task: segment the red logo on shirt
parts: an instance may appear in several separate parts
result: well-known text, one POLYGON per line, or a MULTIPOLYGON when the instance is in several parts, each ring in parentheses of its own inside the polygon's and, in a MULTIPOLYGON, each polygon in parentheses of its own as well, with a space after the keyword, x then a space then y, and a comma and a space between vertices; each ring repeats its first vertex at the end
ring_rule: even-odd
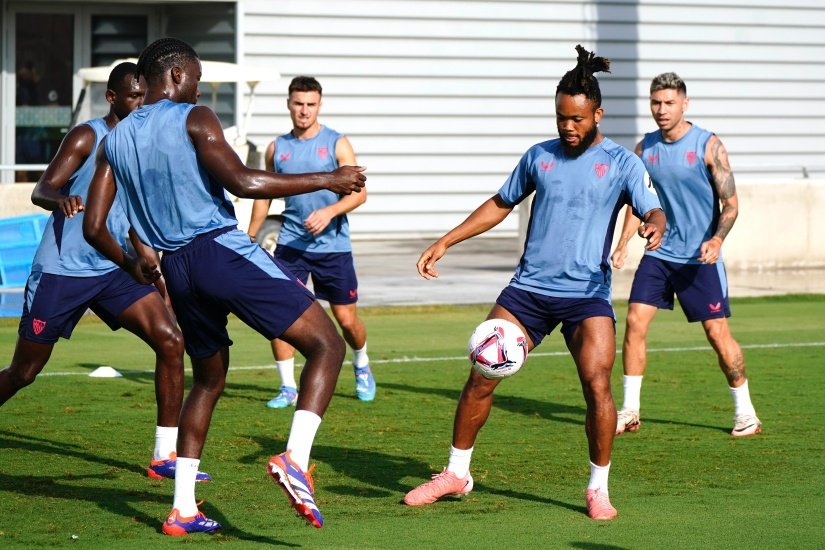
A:
POLYGON ((556 163, 553 161, 549 163, 548 163, 544 161, 540 161, 541 170, 544 171, 548 171, 552 169, 556 163))
POLYGON ((601 178, 605 176, 609 168, 609 164, 605 163, 596 163, 594 166, 595 173, 597 177, 601 178))
POLYGON ((282 162, 288 161, 291 157, 291 153, 287 152, 288 153, 283 153, 279 155, 279 161, 282 162))
POLYGON ((694 165, 697 159, 697 155, 695 151, 688 151, 685 156, 686 160, 689 165, 694 165))
POLYGON ((318 157, 321 159, 326 159, 328 156, 328 147, 318 147, 317 150, 318 157))
POLYGON ((651 154, 647 156, 647 159, 650 164, 657 164, 659 159, 659 155, 657 154, 651 154))
POLYGON ((43 331, 46 326, 46 321, 43 321, 35 318, 34 320, 33 318, 32 326, 35 334, 38 335, 43 331))
POLYGON ((717 313, 721 311, 722 306, 721 302, 717 302, 714 306, 714 304, 708 304, 711 313, 717 313))

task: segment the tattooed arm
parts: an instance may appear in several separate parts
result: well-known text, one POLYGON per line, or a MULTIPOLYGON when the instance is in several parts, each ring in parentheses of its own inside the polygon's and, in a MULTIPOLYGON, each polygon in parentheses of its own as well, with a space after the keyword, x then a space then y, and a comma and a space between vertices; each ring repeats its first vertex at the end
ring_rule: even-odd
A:
POLYGON ((722 205, 722 210, 720 214, 715 234, 707 241, 701 245, 700 261, 711 264, 718 260, 722 243, 731 229, 738 215, 738 201, 733 174, 730 166, 726 149, 720 140, 714 135, 707 142, 705 155, 706 163, 711 175, 713 184, 722 205))

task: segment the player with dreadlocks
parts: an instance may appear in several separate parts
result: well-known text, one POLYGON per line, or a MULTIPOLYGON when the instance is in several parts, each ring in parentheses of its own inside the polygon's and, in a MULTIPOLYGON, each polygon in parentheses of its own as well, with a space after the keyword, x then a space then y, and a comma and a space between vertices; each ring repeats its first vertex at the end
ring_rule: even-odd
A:
MULTIPOLYGON (((590 480, 585 493, 588 516, 597 520, 612 520, 617 514, 608 497, 608 474, 617 413, 611 394, 610 377, 615 355, 615 317, 610 300, 610 268, 607 257, 619 208, 626 203, 645 221, 637 233, 647 240, 646 249, 658 248, 666 220, 656 197, 645 185, 646 173, 639 157, 600 134, 598 124, 603 114, 599 84, 593 73, 609 70, 609 61, 577 46, 578 65, 563 76, 556 90, 555 101, 557 129, 560 137, 534 145, 524 154, 514 171, 497 193, 474 211, 468 218, 424 251, 417 262, 418 272, 425 278, 439 277, 434 265, 450 247, 496 226, 529 195, 535 192, 523 256, 509 285, 501 293, 487 317, 515 322, 526 335, 531 350, 558 326, 577 367, 586 404, 585 428, 589 446, 590 480)), ((416 506, 432 503, 446 495, 464 495, 474 488, 469 469, 474 443, 491 410, 494 391, 500 380, 486 379, 472 369, 458 401, 448 465, 443 471, 405 495, 405 504, 416 506)))
POLYGON ((325 189, 342 195, 360 191, 366 179, 360 167, 345 166, 328 173, 288 175, 246 168, 226 141, 219 120, 210 108, 195 105, 199 96, 200 60, 190 45, 171 37, 151 43, 140 55, 136 71, 147 80, 145 103, 106 137, 98 152, 96 169, 89 192, 83 233, 92 245, 141 283, 148 284, 159 277, 157 267, 131 257, 115 243, 104 222, 116 196, 142 242, 164 253, 160 265, 192 364, 194 383, 181 411, 173 508, 162 528, 169 535, 214 531, 221 526, 199 512, 195 497, 195 478, 213 410, 225 384, 231 342, 226 329, 228 313, 232 313, 269 340, 280 338, 295 346, 306 359, 299 398, 285 452, 269 459, 268 471, 287 494, 294 508, 310 523, 320 528, 324 521, 314 501, 314 489, 308 466, 310 450, 323 415, 330 402, 346 350, 343 340, 310 291, 238 228, 234 211, 223 190, 245 198, 273 198, 325 189))

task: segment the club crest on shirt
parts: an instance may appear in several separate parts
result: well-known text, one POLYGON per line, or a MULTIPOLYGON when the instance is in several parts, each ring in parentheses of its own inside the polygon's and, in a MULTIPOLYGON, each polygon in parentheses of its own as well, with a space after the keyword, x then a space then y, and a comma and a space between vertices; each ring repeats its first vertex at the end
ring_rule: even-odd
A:
POLYGON ((279 156, 279 161, 282 162, 288 161, 291 157, 291 153, 289 152, 285 152, 287 153, 281 153, 279 156))
POLYGON ((695 151, 689 151, 685 153, 685 158, 688 164, 691 165, 695 164, 695 163, 697 159, 697 155, 695 151))
POLYGON ((609 164, 605 163, 596 163, 594 166, 595 173, 598 178, 604 177, 607 173, 609 168, 609 164))
POLYGON ((550 170, 554 168, 555 162, 554 161, 548 162, 550 163, 544 161, 540 161, 540 166, 542 171, 546 171, 545 172, 550 170))
POLYGON ((328 156, 328 147, 324 146, 326 147, 318 147, 317 150, 317 154, 319 158, 323 160, 327 158, 328 156))
POLYGON ((657 154, 649 154, 648 153, 647 158, 648 163, 653 164, 657 164, 659 160, 659 155, 657 154))

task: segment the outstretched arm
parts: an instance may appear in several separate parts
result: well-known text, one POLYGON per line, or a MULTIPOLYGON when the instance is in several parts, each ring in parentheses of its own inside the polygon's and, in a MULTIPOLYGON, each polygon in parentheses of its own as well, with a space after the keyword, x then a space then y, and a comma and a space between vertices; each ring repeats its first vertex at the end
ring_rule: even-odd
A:
POLYGON ((500 195, 496 194, 481 205, 460 224, 450 231, 429 247, 422 253, 417 263, 417 268, 420 275, 428 280, 439 276, 435 268, 435 264, 446 252, 453 245, 489 230, 505 219, 508 214, 512 211, 513 207, 505 204, 500 195))
POLYGON ((79 195, 63 195, 60 191, 74 173, 86 160, 93 153, 93 149, 96 139, 94 130, 84 123, 72 129, 64 138, 56 154, 32 191, 31 199, 34 204, 50 211, 61 211, 68 219, 84 209, 83 200, 79 195))
POLYGON ((363 188, 366 178, 361 167, 345 166, 328 173, 298 174, 278 174, 261 170, 250 169, 244 165, 226 141, 219 121, 213 110, 200 106, 192 109, 187 120, 187 130, 197 152, 199 161, 213 177, 235 196, 243 198, 276 198, 326 189, 342 195, 358 192, 363 188))
POLYGON ((706 163, 712 177, 713 184, 722 206, 715 234, 701 245, 699 261, 710 264, 718 260, 722 244, 724 240, 732 228, 738 215, 738 201, 733 174, 729 162, 727 152, 721 141, 714 135, 709 140, 706 146, 706 163))

